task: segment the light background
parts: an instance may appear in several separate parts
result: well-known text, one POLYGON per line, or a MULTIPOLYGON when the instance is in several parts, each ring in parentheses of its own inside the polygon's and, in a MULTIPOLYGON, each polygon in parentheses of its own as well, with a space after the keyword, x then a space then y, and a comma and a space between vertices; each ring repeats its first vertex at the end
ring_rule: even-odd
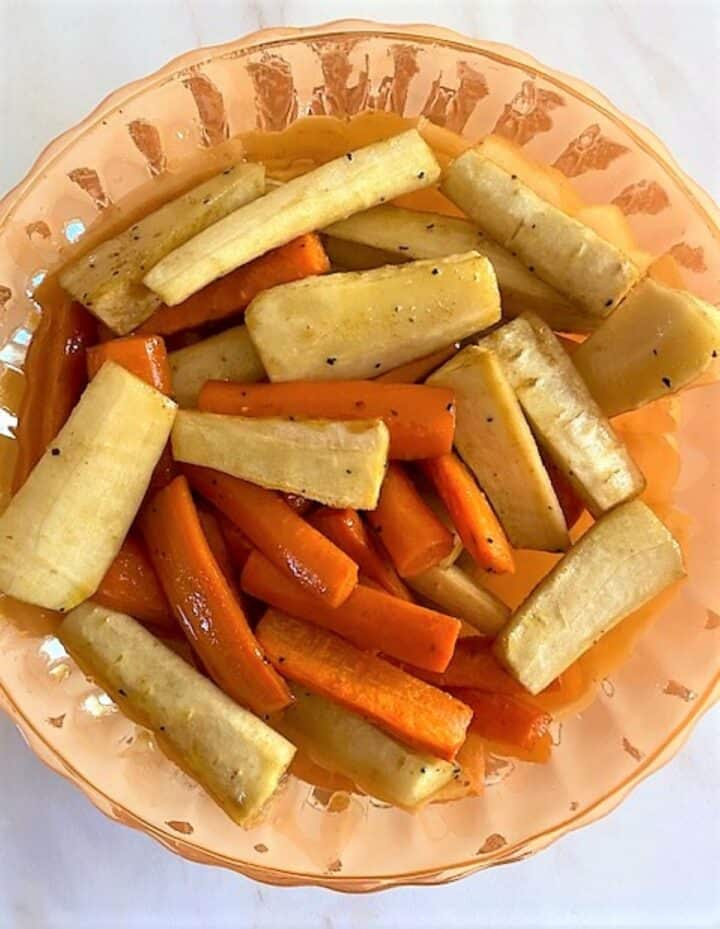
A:
MULTIPOLYGON (((679 758, 636 790, 614 814, 531 859, 440 888, 412 888, 353 898, 318 890, 277 889, 254 884, 238 876, 183 862, 141 836, 106 821, 78 792, 38 763, 8 720, 0 718, 0 929, 266 929, 351 929, 523 927, 690 929, 720 926, 720 814, 716 798, 720 764, 720 712, 702 721, 679 758)), ((46 142, 82 117, 113 88, 149 72, 193 46, 219 43, 269 25, 305 25, 354 15, 389 22, 435 22, 474 36, 514 44, 554 67, 585 79, 663 138, 684 168, 720 200, 720 0, 656 2, 641 0, 444 0, 355 0, 223 2, 215 0, 0 0, 0 193, 19 180, 46 142)))

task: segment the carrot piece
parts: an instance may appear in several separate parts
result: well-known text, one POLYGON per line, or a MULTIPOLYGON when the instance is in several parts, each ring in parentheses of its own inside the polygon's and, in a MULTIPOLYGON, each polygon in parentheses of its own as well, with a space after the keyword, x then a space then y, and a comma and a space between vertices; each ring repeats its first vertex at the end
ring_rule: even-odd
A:
POLYGON ((349 508, 340 510, 322 507, 310 516, 308 521, 356 562, 361 572, 390 594, 404 600, 413 601, 413 597, 398 575, 388 558, 371 536, 357 511, 349 508))
POLYGON ((86 352, 88 375, 91 380, 106 361, 112 360, 153 387, 168 396, 172 393, 171 373, 164 341, 160 336, 131 336, 129 337, 112 339, 91 348, 86 352))
POLYGON ((179 628, 142 542, 131 535, 126 538, 118 554, 105 575, 93 597, 95 601, 110 609, 125 613, 163 633, 179 633, 179 628))
POLYGON ((250 555, 253 550, 252 544, 245 534, 226 516, 219 512, 217 516, 220 529, 232 564, 237 572, 241 571, 250 555))
POLYGON ((318 236, 311 233, 302 236, 242 266, 213 282, 179 304, 172 306, 163 305, 144 323, 136 331, 141 334, 170 335, 179 331, 226 318, 244 310, 261 291, 310 276, 326 273, 331 265, 318 236))
POLYGON ((532 703, 519 697, 505 694, 484 692, 467 688, 454 688, 449 692, 472 709, 473 715, 470 730, 493 742, 517 747, 524 751, 534 753, 534 760, 543 761, 549 758, 552 743, 548 728, 551 718, 549 714, 540 709, 532 703))
POLYGON ((570 529, 575 525, 586 508, 566 476, 548 455, 542 454, 542 460, 551 482, 566 521, 567 528, 570 529))
POLYGON ((326 602, 332 606, 338 606, 345 601, 357 583, 357 566, 347 555, 299 516, 277 493, 223 473, 199 466, 185 466, 185 472, 192 486, 241 529, 254 545, 278 568, 321 602, 326 602))
POLYGON ((451 453, 424 461, 422 467, 447 509, 464 546, 479 566, 494 573, 514 572, 514 562, 511 548, 504 531, 486 497, 465 465, 456 455, 451 453))
POLYGON ((463 741, 473 712, 452 696, 429 685, 370 653, 361 651, 332 633, 270 609, 261 620, 257 628, 258 639, 271 661, 287 677, 371 720, 397 738, 411 746, 452 761, 463 741))
POLYGON ((335 608, 317 602, 316 598, 306 593, 293 581, 289 579, 258 551, 253 551, 247 561, 241 575, 241 586, 245 592, 293 616, 301 618, 338 634, 362 649, 376 650, 417 667, 433 671, 444 671, 452 656, 461 626, 460 620, 391 596, 383 592, 359 584, 341 607, 335 608))
POLYGON ((17 458, 13 475, 13 494, 20 488, 50 443, 65 423, 87 383, 85 349, 96 340, 97 331, 95 320, 81 305, 66 298, 59 298, 48 302, 32 339, 24 368, 26 383, 20 407, 18 424, 16 430, 17 458))
POLYGON ((459 344, 455 343, 448 347, 399 366, 380 375, 374 380, 378 382, 391 383, 415 383, 423 380, 437 368, 456 354, 459 349, 459 344))
MULTIPOLYGON (((88 376, 91 380, 106 361, 110 360, 115 362, 167 396, 172 396, 172 378, 165 344, 162 338, 155 336, 131 336, 107 340, 87 350, 86 358, 88 376)), ((154 470, 149 489, 154 492, 168 485, 178 472, 168 442, 154 470)))
POLYGON ((397 464, 391 462, 383 483, 377 509, 368 512, 368 520, 381 539, 401 577, 416 575, 438 564, 450 555, 454 546, 453 536, 423 500, 406 472, 397 464))
POLYGON ((493 692, 508 695, 528 695, 524 688, 503 668, 495 657, 489 640, 480 636, 470 636, 459 640, 451 660, 445 671, 439 674, 424 672, 417 672, 418 676, 436 686, 444 688, 468 688, 485 692, 493 692))
POLYGON ((223 575, 206 540, 186 479, 182 475, 153 497, 141 512, 140 523, 152 562, 180 625, 212 678, 229 696, 260 714, 274 712, 289 704, 292 698, 287 686, 266 660, 248 624, 242 608, 223 575))
POLYGON ((203 387, 198 398, 198 408, 211 412, 249 417, 299 417, 348 420, 381 418, 387 426, 390 436, 389 454, 391 458, 409 460, 446 454, 451 450, 455 426, 454 393, 451 389, 413 384, 381 384, 366 380, 349 381, 302 381, 282 383, 232 383, 224 381, 209 381, 203 387))
POLYGON ((286 493, 282 495, 286 503, 296 512, 300 515, 302 515, 309 511, 313 507, 313 502, 300 494, 286 493))
POLYGON ((197 506, 198 517, 209 548, 217 564, 229 585, 237 596, 235 569, 225 537, 220 527, 218 517, 208 507, 197 506))

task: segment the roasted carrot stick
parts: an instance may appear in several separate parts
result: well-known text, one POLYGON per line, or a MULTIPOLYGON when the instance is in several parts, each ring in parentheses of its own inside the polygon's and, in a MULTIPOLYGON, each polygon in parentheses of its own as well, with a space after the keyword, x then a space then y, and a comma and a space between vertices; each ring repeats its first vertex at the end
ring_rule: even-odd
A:
POLYGON ((313 505, 312 501, 299 494, 286 493, 282 495, 286 503, 296 512, 300 515, 303 515, 311 509, 313 505))
POLYGON ((253 545, 244 533, 227 517, 221 513, 217 514, 218 521, 228 554, 236 572, 240 572, 244 566, 253 549, 253 545))
MULTIPOLYGON (((87 374, 91 380, 106 361, 111 360, 123 367, 159 391, 169 396, 172 394, 172 378, 164 340, 157 336, 132 336, 123 338, 114 338, 87 349, 87 374)), ((151 491, 158 490, 167 485, 178 473, 168 442, 154 470, 150 486, 151 491)))
POLYGON ((313 275, 326 273, 330 268, 329 260, 317 235, 306 234, 240 267, 212 283, 177 305, 160 307, 136 332, 143 334, 169 335, 181 330, 196 327, 209 322, 224 319, 245 309, 257 294, 266 289, 313 275))
POLYGON ((96 322, 83 306, 59 295, 46 303, 40 323, 32 338, 24 368, 26 383, 20 407, 18 425, 16 429, 17 458, 13 478, 13 494, 17 491, 67 419, 87 383, 85 349, 96 341, 96 322))
POLYGON ((368 652, 361 651, 334 634, 270 609, 257 626, 258 640, 275 666, 287 677, 371 720, 403 742, 444 759, 452 760, 463 741, 473 712, 458 700, 408 674, 368 652))
POLYGON ((241 585, 245 592, 287 613, 328 629, 345 638, 360 648, 379 651, 420 668, 435 671, 443 671, 450 661, 461 626, 460 620, 391 596, 385 592, 358 585, 341 607, 334 608, 318 603, 316 598, 306 593, 293 581, 289 579, 258 551, 254 551, 248 559, 242 572, 241 585))
POLYGON ((377 377, 375 382, 394 383, 414 383, 425 379, 433 371, 456 354, 459 349, 458 343, 390 370, 377 377))
POLYGON ((127 537, 93 597, 98 603, 110 609, 125 613, 163 633, 180 633, 179 628, 142 542, 132 535, 127 537))
POLYGON ((520 697, 497 693, 491 693, 465 688, 452 688, 451 693, 472 709, 473 717, 470 726, 471 730, 484 738, 495 742, 517 747, 534 755, 534 760, 542 761, 548 759, 551 749, 551 738, 548 727, 552 717, 532 703, 520 697))
POLYGON ((276 493, 223 473, 197 466, 185 466, 185 472, 192 486, 239 527, 256 547, 282 571, 318 600, 337 607, 345 601, 357 583, 357 565, 342 551, 306 522, 276 493))
POLYGON ((109 340, 91 348, 86 352, 88 375, 91 380, 106 360, 112 360, 158 390, 167 395, 171 395, 172 391, 171 373, 164 341, 160 336, 131 336, 109 340))
POLYGON ((217 564, 234 593, 237 595, 235 567, 224 535, 220 526, 218 517, 208 507, 198 506, 197 510, 199 519, 209 548, 217 564))
POLYGON ((382 418, 390 435, 390 458, 405 460, 428 458, 448 453, 452 447, 455 426, 454 393, 450 389, 413 384, 379 384, 373 381, 302 381, 282 383, 232 383, 224 381, 208 381, 198 396, 198 408, 211 412, 249 417, 294 417, 352 420, 382 418))
POLYGON ((452 659, 443 673, 417 672, 420 677, 436 686, 446 688, 470 688, 476 690, 511 695, 529 696, 525 690, 500 664, 494 656, 491 643, 487 638, 479 636, 471 636, 458 640, 452 659))
POLYGON ((371 536, 357 511, 349 508, 340 510, 322 507, 308 517, 308 521, 356 562, 361 572, 393 596, 409 601, 414 600, 406 586, 399 577, 386 554, 380 550, 380 546, 371 536))
POLYGON ((573 527, 584 511, 585 507, 583 503, 576 493, 566 476, 549 456, 542 454, 543 463, 553 486, 567 525, 569 530, 573 527))
POLYGON ((479 566, 494 573, 514 572, 514 562, 511 548, 504 531, 486 497, 465 465, 456 455, 451 453, 423 461, 422 467, 447 509, 464 546, 479 566))
POLYGON ((407 577, 418 574, 434 566, 450 555, 454 545, 453 536, 423 500, 405 471, 397 464, 391 462, 384 480, 377 509, 368 512, 368 520, 389 553, 400 576, 407 577))
POLYGON ((180 625, 212 678, 229 696, 260 714, 272 713, 289 704, 292 698, 285 683, 267 662, 248 624, 240 603, 233 593, 208 546, 186 479, 180 476, 153 497, 141 512, 140 523, 152 562, 180 625))

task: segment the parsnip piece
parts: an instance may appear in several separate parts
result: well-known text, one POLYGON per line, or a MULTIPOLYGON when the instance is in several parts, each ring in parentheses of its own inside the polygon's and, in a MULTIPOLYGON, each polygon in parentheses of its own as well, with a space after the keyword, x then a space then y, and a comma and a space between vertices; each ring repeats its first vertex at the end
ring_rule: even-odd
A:
POLYGON ((500 318, 500 302, 495 275, 489 261, 473 252, 434 261, 423 261, 362 272, 351 272, 306 279, 270 289, 257 296, 246 313, 246 325, 271 381, 370 378, 487 328, 500 318))
MULTIPOLYGON (((474 224, 466 220, 441 214, 416 211, 389 205, 382 205, 327 227, 324 231, 330 237, 352 243, 356 250, 361 249, 359 257, 369 268, 388 263, 387 256, 393 256, 395 261, 406 259, 432 259, 475 250, 491 261, 497 277, 504 314, 512 317, 528 310, 534 311, 556 329, 564 331, 586 331, 587 318, 565 298, 531 272, 505 249, 479 231, 474 224), (368 248, 382 250, 367 252, 368 248)), ((345 267, 357 267, 346 262, 358 259, 346 245, 347 252, 340 251, 340 258, 346 258, 345 267)))
POLYGON ((607 319, 597 331, 579 347, 573 356, 573 362, 598 404, 608 417, 634 409, 686 386, 701 374, 720 353, 720 313, 718 309, 689 293, 671 289, 647 277, 632 290, 615 313, 607 319))
POLYGON ((571 300, 588 316, 587 329, 595 328, 619 303, 639 278, 640 271, 627 256, 592 230, 541 198, 518 178, 497 165, 476 149, 471 149, 459 157, 447 171, 442 182, 443 192, 455 203, 489 236, 513 253, 541 279, 571 300))
POLYGON ((265 371, 245 326, 231 328, 188 347, 172 352, 169 356, 174 394, 181 407, 194 407, 200 390, 207 380, 230 380, 248 383, 262 380, 265 376, 265 371))
POLYGON ((445 612, 464 620, 483 633, 494 635, 506 624, 510 615, 510 609, 491 592, 479 586, 457 565, 446 567, 437 566, 413 577, 405 578, 406 583, 415 591, 438 606, 445 612))
POLYGON ((455 764, 407 748, 358 715, 298 685, 291 685, 295 701, 274 723, 280 731, 303 750, 319 766, 349 778, 364 791, 381 800, 406 808, 416 807, 455 777, 459 770, 455 764))
POLYGON ((432 184, 439 178, 440 168, 431 150, 414 129, 394 137, 351 152, 290 181, 283 186, 272 190, 258 202, 237 210, 164 258, 144 278, 146 285, 160 295, 167 304, 176 304, 215 279, 302 234, 310 232, 388 199, 432 184))
POLYGON ((315 420, 292 421, 281 417, 260 419, 193 411, 179 411, 172 434, 173 453, 176 460, 216 469, 267 488, 298 494, 334 507, 375 509, 385 473, 390 435, 382 420, 333 421, 315 420))
POLYGON ((145 494, 154 468, 166 443, 176 413, 175 403, 113 362, 106 362, 87 388, 65 425, 0 518, 0 589, 9 596, 50 609, 67 611, 93 594, 121 546, 145 494))
POLYGON ((100 245, 61 272, 59 281, 69 293, 118 334, 125 334, 143 323, 161 305, 162 299, 142 284, 146 271, 175 249, 218 220, 262 194, 265 188, 264 167, 254 164, 241 164, 226 170, 152 213, 124 232, 100 245))
POLYGON ((522 684, 536 695, 618 622, 684 574, 680 547, 666 527, 642 501, 632 501, 617 508, 596 522, 542 581, 519 608, 497 641, 497 655, 522 684))
POLYGON ((646 482, 626 448, 594 400, 560 342, 544 322, 531 314, 526 314, 502 327, 483 340, 483 344, 496 353, 540 442, 562 470, 591 513, 595 517, 642 492, 646 482))
POLYGON ((295 752, 293 745, 250 712, 241 707, 129 616, 109 610, 90 601, 74 610, 64 620, 58 632, 62 642, 83 668, 89 671, 131 717, 154 732, 172 759, 201 784, 235 822, 244 826, 257 817, 278 786, 295 752))
POLYGON ((489 351, 479 346, 468 346, 427 379, 427 383, 452 388, 456 395, 456 421, 455 446, 487 495, 513 546, 519 548, 559 551, 568 548, 569 540, 562 511, 532 435, 513 390, 504 375, 499 360, 489 351))

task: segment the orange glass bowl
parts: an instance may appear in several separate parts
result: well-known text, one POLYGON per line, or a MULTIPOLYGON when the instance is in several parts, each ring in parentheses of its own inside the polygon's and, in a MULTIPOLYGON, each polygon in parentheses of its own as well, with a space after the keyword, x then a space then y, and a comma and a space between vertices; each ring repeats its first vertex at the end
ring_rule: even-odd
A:
MULTIPOLYGON (((148 733, 131 723, 69 659, 54 636, 55 618, 6 599, 0 602, 0 701, 42 760, 75 783, 108 816, 144 831, 187 859, 229 867, 261 881, 288 885, 315 884, 346 891, 365 891, 412 883, 439 883, 538 851, 560 836, 611 811, 632 787, 675 755, 697 718, 719 697, 720 507, 708 497, 718 485, 720 445, 716 423, 720 388, 716 382, 619 422, 649 477, 649 499, 683 539, 689 578, 660 602, 626 660, 604 677, 590 706, 555 725, 552 762, 542 767, 490 755, 485 796, 429 806, 415 816, 359 795, 320 790, 292 776, 263 824, 247 832, 233 825, 200 788, 165 759, 148 733)), ((12 430, 22 388, 24 351, 39 310, 29 296, 42 271, 56 264, 62 248, 105 211, 169 177, 228 138, 258 130, 277 132, 308 113, 343 118, 371 109, 428 120, 474 141, 493 131, 517 141, 534 158, 560 167, 587 202, 617 204, 627 217, 639 246, 655 255, 672 253, 689 289, 713 302, 720 301, 720 235, 718 210, 648 130, 619 113, 601 94, 509 47, 470 40, 447 30, 423 26, 396 27, 353 21, 312 28, 267 30, 220 47, 191 51, 151 76, 114 92, 89 117, 48 146, 25 179, 0 204, 0 389, 1 395, 0 484, 6 493, 13 461, 12 430)))

